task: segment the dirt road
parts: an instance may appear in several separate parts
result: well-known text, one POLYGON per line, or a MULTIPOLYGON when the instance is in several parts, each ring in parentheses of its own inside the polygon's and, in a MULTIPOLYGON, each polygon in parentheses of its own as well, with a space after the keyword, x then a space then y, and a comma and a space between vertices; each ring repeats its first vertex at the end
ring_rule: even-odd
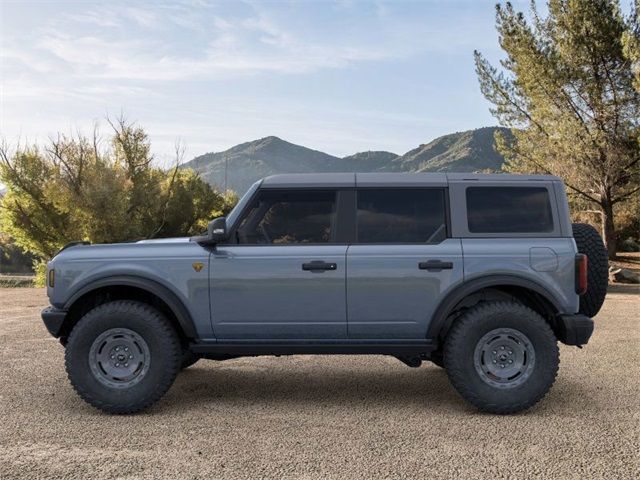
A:
POLYGON ((344 356, 252 358, 217 363, 202 361, 181 374, 165 398, 145 413, 132 416, 110 416, 94 410, 78 398, 69 385, 63 367, 63 350, 57 341, 49 337, 38 315, 48 301, 40 289, 0 289, 0 478, 115 478, 132 479, 155 478, 429 478, 640 478, 640 289, 632 287, 615 287, 598 318, 594 338, 584 350, 561 346, 561 368, 555 386, 543 401, 525 414, 503 417, 477 413, 454 392, 442 370, 429 364, 412 370, 393 358, 344 356))

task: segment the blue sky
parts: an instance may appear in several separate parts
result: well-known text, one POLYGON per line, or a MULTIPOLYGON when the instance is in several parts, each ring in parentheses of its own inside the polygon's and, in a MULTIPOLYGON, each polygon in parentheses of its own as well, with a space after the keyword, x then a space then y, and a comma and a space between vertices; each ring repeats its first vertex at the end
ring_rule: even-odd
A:
MULTIPOLYGON (((160 163, 170 160, 176 139, 185 142, 187 159, 206 152, 223 150, 241 142, 271 135, 341 156, 364 150, 389 150, 400 154, 442 134, 495 124, 477 84, 472 53, 477 48, 494 61, 501 57, 494 27, 494 0, 444 1, 314 2, 145 2, 2 2, 0 7, 1 135, 10 143, 44 140, 57 132, 90 131, 94 122, 101 122, 101 132, 108 132, 103 117, 123 112, 148 130, 156 157, 160 163)), ((520 10, 528 5, 515 2, 520 10)))

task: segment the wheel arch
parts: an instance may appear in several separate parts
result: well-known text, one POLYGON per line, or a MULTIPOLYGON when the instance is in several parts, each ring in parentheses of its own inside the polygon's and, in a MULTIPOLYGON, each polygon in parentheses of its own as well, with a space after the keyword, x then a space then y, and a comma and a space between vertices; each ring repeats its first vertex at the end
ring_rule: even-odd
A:
POLYGON ((427 332, 427 337, 433 339, 443 339, 457 317, 457 313, 481 301, 510 297, 521 301, 542 315, 555 331, 555 316, 562 311, 561 303, 551 291, 533 280, 513 275, 490 275, 464 282, 449 292, 439 304, 434 313, 427 332))
POLYGON ((174 325, 182 338, 187 339, 196 338, 197 334, 193 320, 190 313, 180 298, 167 287, 151 279, 129 275, 119 275, 106 277, 96 280, 74 292, 65 303, 64 309, 68 312, 61 330, 60 338, 65 339, 74 325, 88 310, 108 301, 119 299, 126 299, 143 301, 151 304, 162 311, 174 325))

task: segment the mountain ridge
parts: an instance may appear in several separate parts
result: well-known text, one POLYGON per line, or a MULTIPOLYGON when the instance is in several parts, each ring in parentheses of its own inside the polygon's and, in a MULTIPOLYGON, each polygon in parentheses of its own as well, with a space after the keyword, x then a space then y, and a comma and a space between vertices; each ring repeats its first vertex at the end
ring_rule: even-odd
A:
POLYGON ((255 181, 265 176, 282 173, 361 172, 412 172, 423 171, 454 172, 499 171, 505 159, 495 150, 493 138, 496 130, 510 136, 509 130, 501 127, 483 127, 476 129, 448 134, 421 145, 401 155, 386 151, 364 151, 343 157, 339 157, 299 145, 294 144, 275 136, 269 136, 236 145, 222 152, 212 152, 201 155, 182 165, 181 168, 192 168, 201 175, 203 179, 217 189, 231 189, 241 194, 255 181))

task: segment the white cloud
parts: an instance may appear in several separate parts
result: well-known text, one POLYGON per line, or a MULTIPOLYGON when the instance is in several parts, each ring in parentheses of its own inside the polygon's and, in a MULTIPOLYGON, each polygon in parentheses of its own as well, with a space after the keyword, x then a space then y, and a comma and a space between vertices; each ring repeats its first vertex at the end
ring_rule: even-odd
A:
POLYGON ((175 135, 184 136, 197 150, 231 146, 234 142, 272 133, 336 152, 351 153, 351 145, 382 147, 384 142, 394 149, 440 124, 448 129, 445 118, 434 118, 433 112, 419 110, 420 98, 405 99, 403 104, 380 101, 385 97, 402 97, 403 92, 386 90, 388 84, 380 82, 369 100, 363 95, 352 103, 346 92, 353 87, 354 96, 365 87, 369 75, 396 80, 403 74, 402 82, 421 85, 412 91, 427 95, 439 95, 426 76, 432 73, 424 65, 425 52, 443 54, 469 51, 475 48, 492 26, 478 23, 476 18, 460 15, 446 19, 437 18, 438 7, 420 15, 408 14, 412 7, 345 1, 340 4, 267 2, 185 3, 76 3, 64 5, 39 4, 2 23, 0 56, 2 109, 0 129, 4 135, 48 135, 64 129, 91 124, 97 118, 123 110, 137 117, 152 135, 154 149, 171 151, 175 135), (290 85, 298 86, 294 94, 285 89, 290 85), (323 91, 324 80, 335 83, 323 91), (316 98, 306 92, 313 89, 316 98), (394 71, 400 64, 402 73, 394 71))
POLYGON ((291 26, 285 28, 262 12, 257 11, 243 18, 224 18, 218 14, 195 18, 193 10, 161 8, 156 10, 134 7, 98 6, 84 11, 62 14, 34 32, 35 41, 30 45, 21 38, 5 47, 1 54, 5 60, 17 62, 29 57, 30 68, 37 69, 40 73, 56 71, 61 63, 65 72, 86 77, 119 80, 167 80, 212 79, 265 72, 285 74, 303 74, 325 69, 340 69, 359 63, 406 57, 425 46, 408 32, 404 35, 380 31, 361 39, 354 39, 328 28, 313 33, 293 32, 291 26), (195 36, 189 49, 173 49, 172 44, 178 34, 187 38, 191 33, 195 36))
MULTIPOLYGON (((271 72, 287 74, 307 73, 327 68, 343 68, 355 62, 382 60, 407 54, 406 49, 391 48, 381 44, 315 42, 298 38, 288 33, 262 17, 251 18, 238 22, 232 22, 216 17, 209 39, 200 52, 172 54, 163 53, 157 38, 116 40, 106 35, 74 35, 67 33, 73 29, 50 31, 40 37, 35 46, 36 50, 53 55, 66 64, 75 73, 81 73, 87 77, 138 80, 176 80, 218 78, 231 75, 271 72)), ((131 12, 137 23, 159 27, 156 15, 145 17, 139 11, 131 12)), ((112 16, 107 16, 109 25, 114 25, 112 16)))

